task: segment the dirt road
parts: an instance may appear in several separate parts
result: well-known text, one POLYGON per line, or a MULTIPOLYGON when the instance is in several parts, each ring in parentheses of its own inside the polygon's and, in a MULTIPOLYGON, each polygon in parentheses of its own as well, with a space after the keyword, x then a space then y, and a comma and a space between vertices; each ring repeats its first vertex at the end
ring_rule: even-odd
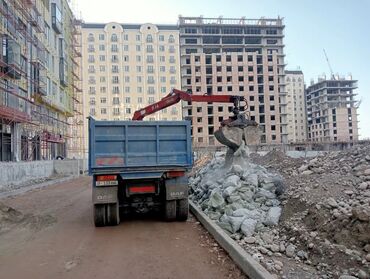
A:
POLYGON ((56 184, 40 190, 35 190, 19 196, 0 200, 0 202, 23 213, 19 220, 10 225, 0 232, 0 278, 105 278, 225 278, 244 278, 238 269, 196 221, 193 217, 186 223, 167 223, 155 218, 149 218, 138 220, 128 220, 115 227, 95 228, 92 221, 91 194, 90 178, 83 177, 63 184, 56 184))

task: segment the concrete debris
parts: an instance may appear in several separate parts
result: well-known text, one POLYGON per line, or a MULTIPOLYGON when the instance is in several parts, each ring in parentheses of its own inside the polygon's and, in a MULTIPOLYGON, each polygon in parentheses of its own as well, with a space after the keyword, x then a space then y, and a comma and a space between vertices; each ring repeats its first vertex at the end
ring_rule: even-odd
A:
POLYGON ((190 180, 190 197, 204 212, 237 240, 239 244, 279 278, 369 278, 370 270, 370 145, 364 145, 338 152, 330 152, 314 158, 289 158, 282 152, 274 150, 263 156, 249 153, 247 148, 243 146, 232 156, 228 153, 228 162, 225 167, 225 153, 214 157, 209 163, 197 171, 190 180))

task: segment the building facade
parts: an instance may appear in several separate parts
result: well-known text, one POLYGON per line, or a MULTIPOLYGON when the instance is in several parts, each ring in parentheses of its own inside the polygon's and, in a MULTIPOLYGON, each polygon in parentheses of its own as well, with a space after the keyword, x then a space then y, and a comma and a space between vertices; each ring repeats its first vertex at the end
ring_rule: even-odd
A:
MULTIPOLYGON (((282 19, 250 19, 240 18, 236 19, 192 17, 179 17, 182 85, 183 90, 191 90, 193 94, 221 94, 240 95, 245 97, 249 104, 250 118, 258 122, 261 129, 261 144, 269 144, 287 142, 287 126, 286 93, 284 78, 284 54, 283 33, 284 27, 282 19)), ((183 108, 184 118, 192 121, 192 133, 194 146, 205 147, 219 144, 212 134, 218 129, 222 120, 229 117, 232 104, 217 104, 185 103, 183 108)))
MULTIPOLYGON (((100 120, 130 120, 135 111, 159 100, 168 94, 172 88, 180 88, 181 84, 180 74, 179 39, 179 32, 176 25, 132 24, 111 23, 105 24, 85 23, 82 28, 82 41, 83 49, 82 53, 83 67, 84 114, 100 120)), ((147 117, 143 120, 182 120, 181 104, 177 104, 147 117)))
POLYGON ((306 109, 304 81, 304 76, 302 71, 290 71, 286 70, 285 73, 286 86, 287 96, 287 110, 288 124, 287 128, 288 134, 288 143, 294 143, 303 142, 307 141, 307 124, 306 109))
POLYGON ((333 77, 332 79, 320 78, 317 83, 312 83, 306 90, 307 113, 308 127, 308 140, 315 142, 351 142, 358 141, 358 128, 357 109, 358 103, 355 99, 356 94, 355 91, 357 87, 357 81, 352 79, 352 77, 345 78, 333 77))
POLYGON ((0 60, 0 161, 9 161, 53 159, 59 156, 67 157, 67 142, 70 137, 69 132, 68 118, 74 115, 73 65, 74 61, 73 51, 72 28, 75 23, 72 12, 66 0, 54 0, 50 1, 42 0, 24 1, 16 0, 12 1, 2 0, 0 4, 0 35, 2 44, 0 60))

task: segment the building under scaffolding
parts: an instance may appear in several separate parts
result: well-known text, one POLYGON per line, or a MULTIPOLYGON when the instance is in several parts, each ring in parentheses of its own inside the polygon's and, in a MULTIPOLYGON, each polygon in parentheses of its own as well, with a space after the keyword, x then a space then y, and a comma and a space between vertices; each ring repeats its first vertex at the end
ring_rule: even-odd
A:
POLYGON ((75 20, 66 0, 0 0, 0 39, 2 45, 0 51, 0 161, 12 161, 50 159, 68 156, 67 148, 72 135, 72 123, 69 119, 75 115, 78 85, 74 76, 76 51, 75 36, 74 31, 79 23, 75 20))

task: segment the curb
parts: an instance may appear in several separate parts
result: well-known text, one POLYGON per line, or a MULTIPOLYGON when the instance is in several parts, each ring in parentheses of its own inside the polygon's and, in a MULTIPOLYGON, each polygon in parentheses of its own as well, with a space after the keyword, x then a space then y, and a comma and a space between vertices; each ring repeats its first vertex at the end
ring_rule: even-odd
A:
POLYGON ((253 279, 275 279, 275 277, 271 274, 258 262, 232 239, 216 224, 197 207, 193 202, 189 200, 189 204, 190 210, 207 230, 215 239, 219 244, 229 255, 241 270, 248 276, 253 279))
POLYGON ((35 184, 22 187, 18 189, 13 190, 6 192, 0 193, 0 199, 14 196, 22 194, 35 189, 40 189, 51 185, 69 181, 79 177, 82 175, 73 175, 71 176, 65 177, 58 179, 47 181, 39 184, 35 184))

